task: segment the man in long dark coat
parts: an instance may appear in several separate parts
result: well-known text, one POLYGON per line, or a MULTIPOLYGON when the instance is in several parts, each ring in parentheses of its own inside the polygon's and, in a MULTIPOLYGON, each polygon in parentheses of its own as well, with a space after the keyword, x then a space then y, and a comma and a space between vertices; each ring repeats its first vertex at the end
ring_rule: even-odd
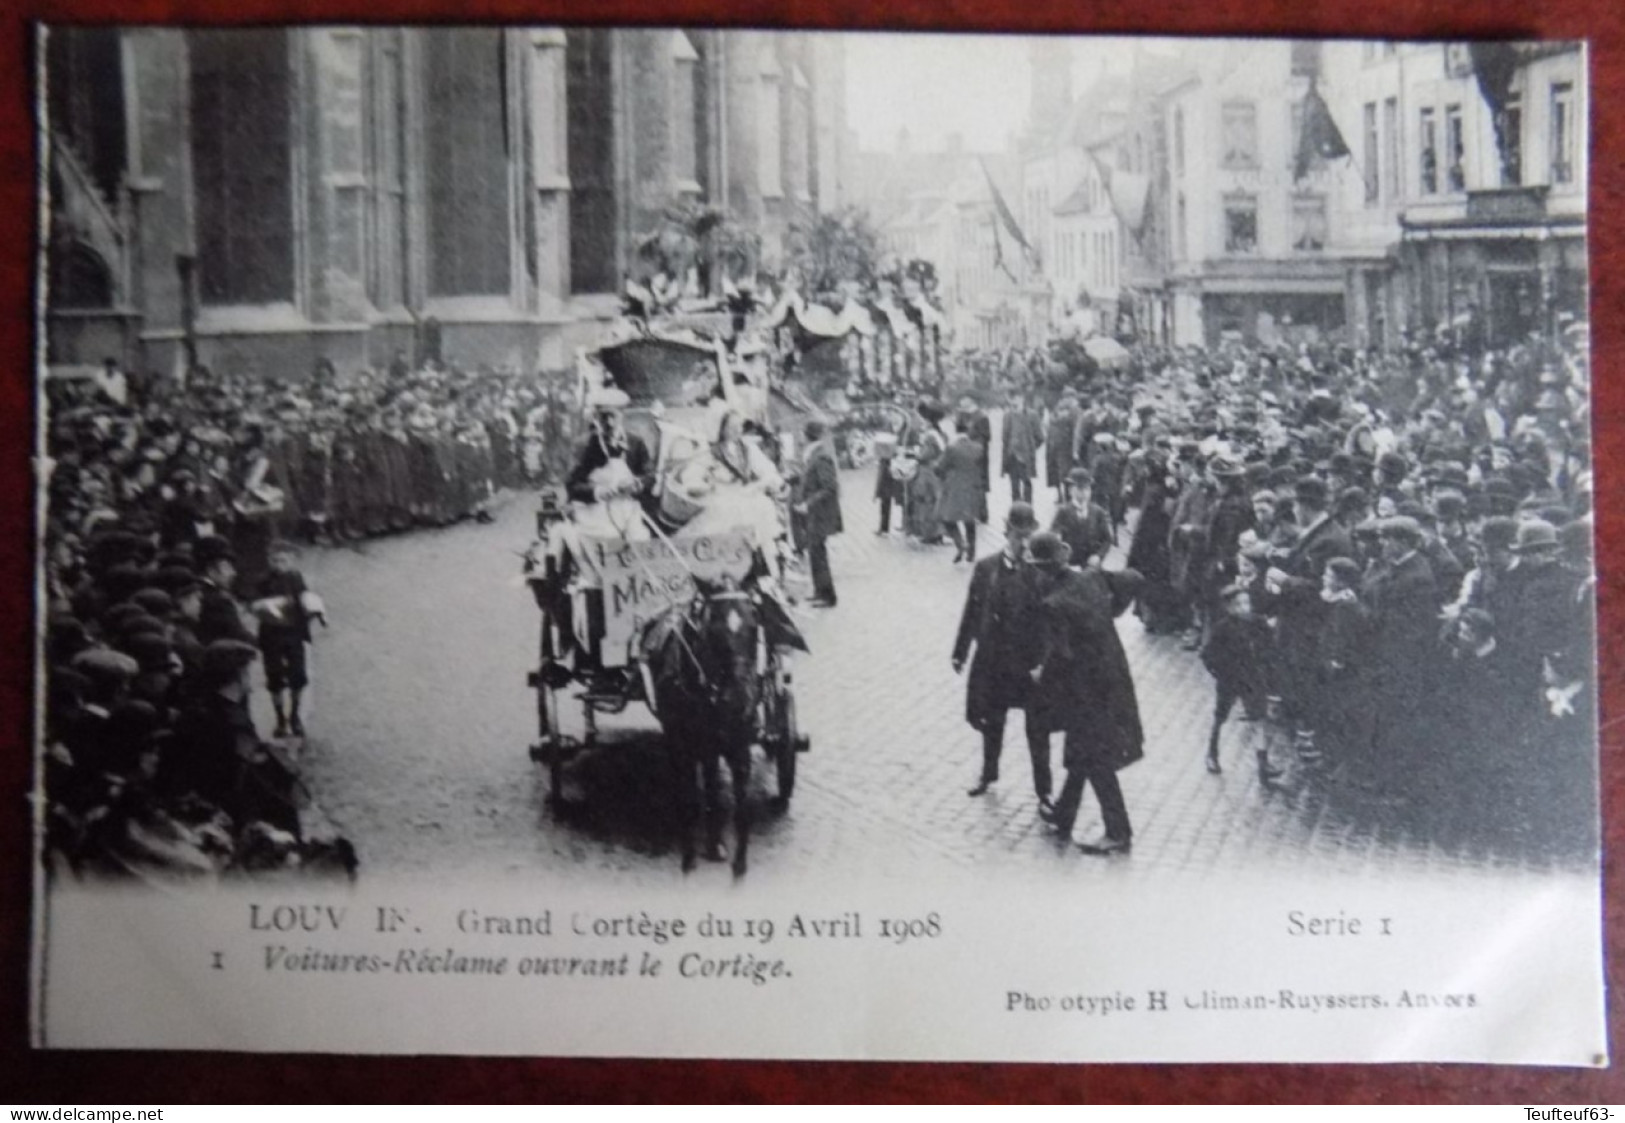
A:
POLYGON ((1004 414, 1002 425, 1002 471, 1010 480, 1012 502, 1032 503, 1032 480, 1038 469, 1038 456, 1045 439, 1042 417, 1030 402, 1018 397, 1004 414))
POLYGON ((814 596, 809 603, 815 607, 834 607, 838 600, 829 563, 827 539, 843 531, 838 474, 833 450, 828 439, 828 427, 823 421, 815 419, 808 422, 805 429, 807 446, 795 511, 804 518, 806 548, 810 565, 814 596))
POLYGON ((1033 564, 1037 568, 1043 618, 1041 660, 1033 672, 1035 718, 1045 730, 1059 730, 1065 734, 1063 760, 1068 774, 1052 812, 1043 816, 1064 837, 1070 836, 1086 783, 1093 788, 1101 809, 1105 835, 1079 846, 1086 853, 1102 856, 1127 852, 1132 845, 1132 828, 1116 772, 1143 757, 1143 734, 1130 667, 1114 623, 1115 614, 1134 598, 1139 576, 1129 571, 1114 574, 1069 568, 1066 543, 1052 533, 1039 533, 1028 544, 1033 564))
POLYGON ((1046 459, 1045 463, 1047 484, 1056 489, 1057 502, 1065 502, 1068 475, 1074 466, 1073 451, 1074 428, 1077 420, 1077 398, 1069 392, 1063 395, 1049 424, 1044 444, 1046 459))
POLYGON ((972 431, 971 421, 962 415, 956 424, 958 432, 934 467, 942 483, 936 518, 948 531, 956 547, 955 562, 976 560, 976 525, 985 515, 986 494, 983 486, 985 471, 984 447, 972 431))
MULTIPOLYGON (((1026 541, 1038 528, 1038 521, 1029 503, 1013 502, 1006 521, 1006 549, 976 563, 952 654, 953 669, 959 674, 970 659, 966 699, 966 721, 983 736, 983 759, 979 782, 967 793, 973 797, 983 795, 997 780, 1006 719, 1009 709, 1027 710, 1032 684, 1030 673, 1039 658, 1040 615, 1035 576, 1024 557, 1026 541)), ((1035 790, 1042 810, 1051 809, 1052 778, 1048 736, 1027 711, 1025 723, 1035 790)))
POLYGON ((1379 528, 1382 557, 1366 579, 1360 598, 1371 612, 1374 717, 1376 721, 1372 745, 1376 780, 1393 794, 1432 744, 1433 691, 1439 655, 1437 644, 1439 600, 1431 566, 1421 551, 1422 531, 1415 519, 1398 515, 1382 521, 1379 528))
POLYGON ((992 427, 990 418, 979 408, 974 400, 968 397, 961 400, 958 418, 960 429, 980 446, 980 490, 976 521, 986 522, 988 516, 987 497, 991 487, 991 455, 992 427))

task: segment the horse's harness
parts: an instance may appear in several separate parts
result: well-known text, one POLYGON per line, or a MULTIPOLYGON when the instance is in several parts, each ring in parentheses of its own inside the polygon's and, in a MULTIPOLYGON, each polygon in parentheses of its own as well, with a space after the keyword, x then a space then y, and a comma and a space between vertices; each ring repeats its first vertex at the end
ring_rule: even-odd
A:
MULTIPOLYGON (((672 632, 681 650, 693 667, 701 688, 705 693, 707 701, 713 705, 719 704, 725 683, 714 681, 706 672, 705 667, 684 633, 695 627, 695 619, 691 611, 685 611, 683 617, 672 632)), ((751 595, 743 589, 726 589, 708 593, 697 592, 689 603, 691 608, 699 602, 732 601, 748 601, 751 595)))

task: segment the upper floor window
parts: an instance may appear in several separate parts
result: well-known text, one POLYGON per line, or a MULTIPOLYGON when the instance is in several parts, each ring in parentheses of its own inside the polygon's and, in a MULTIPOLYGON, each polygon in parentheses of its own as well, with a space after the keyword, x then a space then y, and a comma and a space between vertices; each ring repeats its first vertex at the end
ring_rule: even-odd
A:
POLYGON ((1258 205, 1256 196, 1249 194, 1236 194, 1224 197, 1224 208, 1225 252, 1233 254, 1251 254, 1258 250, 1258 205))
POLYGON ((1293 199, 1293 249, 1300 251, 1319 251, 1325 248, 1328 238, 1327 202, 1324 195, 1298 196, 1293 199))
POLYGON ((1419 173, 1421 193, 1425 195, 1437 194, 1439 190, 1439 158, 1436 113, 1432 108, 1422 108, 1419 114, 1419 134, 1418 138, 1420 157, 1419 173))
POLYGON ((700 95, 699 56, 688 36, 680 30, 672 32, 673 74, 673 96, 671 117, 674 149, 674 172, 680 189, 692 190, 698 187, 701 178, 697 129, 700 120, 699 99, 700 95))
POLYGON ((287 32, 281 29, 199 30, 188 32, 191 73, 191 119, 199 287, 205 305, 285 303, 294 299, 294 258, 291 159, 291 69, 287 32))
POLYGON ((1183 175, 1185 168, 1185 127, 1184 116, 1182 108, 1175 108, 1173 123, 1173 163, 1175 175, 1183 175))
POLYGON ((1523 156, 1522 147, 1523 111, 1520 97, 1515 94, 1509 96, 1503 105, 1499 123, 1501 181, 1503 186, 1521 186, 1523 156))
POLYGON ((1257 108, 1252 102, 1233 102, 1224 104, 1222 108, 1222 164, 1228 168, 1256 168, 1259 162, 1258 147, 1257 108))
POLYGON ((1377 103, 1368 101, 1363 108, 1363 161, 1364 201, 1368 206, 1377 204, 1380 193, 1380 147, 1377 103))
POLYGON ((1552 83, 1550 114, 1551 180, 1554 185, 1565 185, 1575 182, 1575 96, 1572 82, 1552 83))
POLYGON ((425 156, 430 295, 439 296, 498 295, 508 293, 511 283, 511 198, 505 77, 505 42, 503 32, 495 27, 433 28, 424 35, 425 86, 425 156))
POLYGON ((1385 157, 1383 163, 1384 183, 1387 196, 1392 202, 1400 197, 1401 140, 1397 97, 1385 98, 1383 105, 1383 127, 1385 143, 1385 157))
POLYGON ((783 196, 783 146, 782 142, 783 76, 774 53, 770 48, 765 55, 760 78, 760 98, 758 108, 758 145, 759 186, 763 197, 778 198, 783 196))
POLYGON ((565 31, 567 150, 570 185, 570 287, 572 293, 605 293, 617 290, 620 246, 616 189, 616 144, 615 115, 607 111, 615 97, 612 33, 608 28, 572 28, 565 31))
POLYGON ((1445 121, 1446 182, 1449 192, 1460 192, 1466 190, 1465 141, 1462 107, 1458 104, 1446 106, 1445 121))

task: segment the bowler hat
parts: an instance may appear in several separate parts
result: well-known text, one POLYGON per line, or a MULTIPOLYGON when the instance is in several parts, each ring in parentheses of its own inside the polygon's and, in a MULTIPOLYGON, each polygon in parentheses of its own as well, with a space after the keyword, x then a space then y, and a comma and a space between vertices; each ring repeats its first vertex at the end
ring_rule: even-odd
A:
POLYGON ((1484 520, 1479 531, 1479 540, 1485 548, 1511 548, 1518 536, 1519 528, 1515 520, 1507 516, 1492 516, 1484 520))
POLYGON ((1040 525, 1032 504, 1018 501, 1010 505, 1007 516, 1007 524, 1010 529, 1017 530, 1034 530, 1040 525))
POLYGON ((1293 485, 1293 492, 1297 501, 1311 505, 1318 509, 1324 507, 1328 501, 1329 494, 1327 484, 1317 476, 1304 475, 1298 478, 1293 485))
POLYGON ((1435 493, 1433 502, 1437 517, 1444 520, 1453 521, 1462 517, 1466 508, 1465 498, 1460 491, 1453 490, 1441 490, 1435 493))
POLYGON ((1381 520, 1377 530, 1381 537, 1390 538, 1413 543, 1420 542, 1424 536, 1418 519, 1408 515, 1397 515, 1381 520))
POLYGON ((1519 524, 1516 541, 1512 548, 1514 552, 1520 553, 1559 548, 1560 544, 1557 529, 1550 523, 1543 520, 1530 519, 1519 524))
POLYGON ((1028 549, 1034 564, 1045 569, 1059 569, 1064 567, 1070 559, 1070 548, 1060 536, 1050 531, 1040 531, 1029 540, 1028 549))

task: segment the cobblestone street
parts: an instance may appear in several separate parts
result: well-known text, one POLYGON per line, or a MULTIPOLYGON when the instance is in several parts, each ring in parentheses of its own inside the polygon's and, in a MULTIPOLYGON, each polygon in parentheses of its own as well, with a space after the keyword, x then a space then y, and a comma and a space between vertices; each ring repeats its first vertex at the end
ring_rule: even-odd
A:
MULTIPOLYGON (((1146 735, 1146 759, 1121 774, 1136 834, 1132 855, 1101 861, 1059 842, 1040 822, 1018 715, 1009 723, 1001 781, 985 798, 966 797, 979 771, 979 738, 963 721, 964 680, 952 672, 949 655, 969 573, 944 550, 875 535, 871 469, 844 474, 847 531, 831 547, 841 606, 801 616, 812 651, 796 664, 795 695, 812 750, 802 757, 792 809, 778 818, 768 810, 772 769, 758 753, 752 868, 898 875, 971 867, 1066 878, 1288 870, 1366 875, 1569 868, 1586 863, 1591 829, 1584 797, 1562 803, 1569 820, 1540 826, 1480 814, 1471 798, 1424 792, 1407 807, 1385 804, 1292 766, 1276 791, 1260 787, 1251 749, 1268 727, 1234 721, 1225 729, 1223 776, 1207 775, 1202 760, 1211 706, 1212 684, 1200 661, 1173 638, 1148 636, 1131 614, 1118 621, 1134 672, 1146 735)), ((366 874, 642 871, 651 876, 676 875, 663 763, 652 717, 640 706, 604 723, 609 746, 580 760, 567 785, 581 809, 561 819, 545 806, 546 776, 525 754, 536 732, 534 702, 524 674, 534 664, 538 615, 518 574, 534 516, 531 497, 509 496, 495 520, 306 554, 304 571, 332 609, 334 627, 316 638, 307 771, 320 803, 357 844, 366 874)), ((1093 800, 1087 795, 1075 837, 1099 833, 1093 800)), ((984 530, 981 552, 999 548, 998 536, 984 530)), ((1276 747, 1277 763, 1291 764, 1290 751, 1276 747)), ((1060 739, 1052 749, 1059 777, 1060 739)))

